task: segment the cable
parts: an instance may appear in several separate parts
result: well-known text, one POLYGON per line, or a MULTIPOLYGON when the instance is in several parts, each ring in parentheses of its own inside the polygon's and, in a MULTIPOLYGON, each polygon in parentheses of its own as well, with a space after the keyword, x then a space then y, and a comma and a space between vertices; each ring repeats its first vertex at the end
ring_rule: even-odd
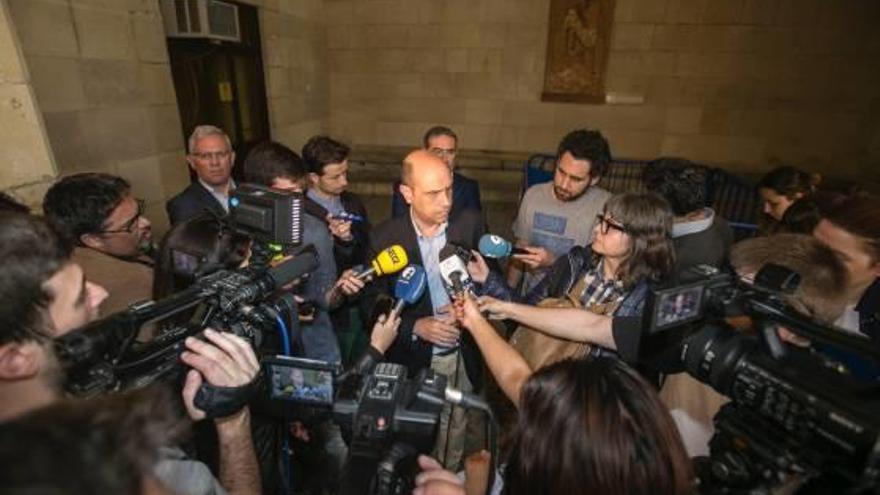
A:
POLYGON ((291 353, 291 347, 290 338, 287 326, 284 322, 281 316, 277 311, 272 311, 273 315, 278 326, 279 333, 281 337, 283 355, 289 356, 291 353))
MULTIPOLYGON (((287 408, 285 408, 285 426, 282 438, 282 455, 287 460, 283 464, 282 476, 286 485, 284 488, 285 493, 290 493, 292 486, 292 453, 289 443, 289 426, 287 420, 287 408)), ((287 326, 279 313, 273 309, 269 312, 274 316, 281 337, 283 354, 287 356, 291 355, 291 347, 290 338, 287 326)))

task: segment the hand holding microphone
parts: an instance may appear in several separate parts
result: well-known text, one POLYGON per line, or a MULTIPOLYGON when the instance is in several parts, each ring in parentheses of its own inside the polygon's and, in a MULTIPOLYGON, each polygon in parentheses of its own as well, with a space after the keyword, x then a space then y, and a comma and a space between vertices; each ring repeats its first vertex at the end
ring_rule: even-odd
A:
POLYGON ((513 246, 512 243, 499 236, 492 234, 484 234, 480 239, 478 246, 479 252, 484 256, 488 258, 499 259, 508 257, 512 255, 527 254, 526 250, 513 246))
POLYGON ((549 267, 554 263, 556 258, 555 254, 544 248, 540 247, 527 246, 521 248, 515 247, 508 241, 498 236, 491 234, 486 234, 479 240, 479 247, 480 253, 489 258, 493 258, 497 259, 511 257, 522 262, 532 269, 540 267, 549 267))

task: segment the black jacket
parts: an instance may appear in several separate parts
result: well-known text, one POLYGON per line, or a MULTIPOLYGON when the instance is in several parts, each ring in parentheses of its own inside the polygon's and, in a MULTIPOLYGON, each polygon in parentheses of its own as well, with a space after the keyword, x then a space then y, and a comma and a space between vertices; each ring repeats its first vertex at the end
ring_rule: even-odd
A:
MULTIPOLYGON (((388 361, 405 365, 412 376, 421 369, 430 367, 433 345, 419 338, 413 339, 413 328, 417 319, 434 315, 430 296, 427 290, 415 305, 404 306, 397 338, 385 354, 388 361)), ((406 215, 388 220, 373 228, 370 244, 371 248, 370 259, 381 250, 398 243, 405 249, 410 263, 424 266, 410 215, 407 211, 406 215)), ((446 233, 447 243, 454 243, 469 249, 475 249, 484 231, 484 225, 478 211, 467 210, 450 217, 446 233)), ((482 382, 482 357, 471 336, 465 329, 461 331, 461 351, 468 376, 476 391, 481 389, 482 382)), ((393 297, 397 276, 381 277, 371 284, 365 294, 371 307, 375 308, 381 297, 393 297)))
POLYGON ((205 188, 200 182, 195 181, 180 193, 166 202, 166 210, 169 217, 169 221, 172 226, 197 216, 205 211, 209 211, 220 217, 226 216, 227 212, 216 198, 209 192, 205 188))

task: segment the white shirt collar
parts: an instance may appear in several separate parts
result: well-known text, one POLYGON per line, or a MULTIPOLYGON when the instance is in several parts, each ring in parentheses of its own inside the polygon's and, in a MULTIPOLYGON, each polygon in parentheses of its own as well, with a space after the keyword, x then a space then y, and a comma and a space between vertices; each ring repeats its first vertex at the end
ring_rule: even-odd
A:
POLYGON ((705 231, 710 228, 714 221, 715 211, 711 208, 708 207, 703 209, 707 218, 673 224, 672 237, 676 238, 705 231))

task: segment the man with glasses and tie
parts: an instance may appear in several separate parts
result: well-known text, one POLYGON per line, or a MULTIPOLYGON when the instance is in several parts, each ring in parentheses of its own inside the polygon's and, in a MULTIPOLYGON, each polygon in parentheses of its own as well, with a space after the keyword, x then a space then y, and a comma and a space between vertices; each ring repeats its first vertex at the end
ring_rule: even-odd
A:
POLYGON ((110 295, 102 306, 102 313, 108 314, 125 309, 131 303, 152 298, 153 272, 153 261, 148 254, 152 251, 151 232, 151 223, 143 214, 143 201, 132 197, 130 184, 124 178, 102 173, 81 173, 62 178, 49 189, 44 198, 43 209, 47 219, 57 231, 67 236, 76 243, 72 259, 88 273, 90 280, 106 288, 110 295))
MULTIPOLYGON (((451 216, 456 216, 460 211, 467 210, 482 211, 478 182, 455 172, 458 140, 456 133, 450 128, 443 126, 434 126, 425 133, 422 142, 423 148, 441 159, 453 173, 453 191, 451 216)), ((400 190, 401 181, 394 181, 392 195, 392 218, 401 217, 409 212, 409 205, 405 202, 400 190)))
POLYGON ((220 128, 210 125, 200 125, 195 128, 188 141, 188 150, 187 161, 197 176, 197 180, 191 183, 186 189, 166 203, 166 209, 172 226, 199 215, 208 210, 221 218, 228 213, 228 200, 230 191, 236 187, 231 177, 231 172, 236 157, 228 135, 220 128))

